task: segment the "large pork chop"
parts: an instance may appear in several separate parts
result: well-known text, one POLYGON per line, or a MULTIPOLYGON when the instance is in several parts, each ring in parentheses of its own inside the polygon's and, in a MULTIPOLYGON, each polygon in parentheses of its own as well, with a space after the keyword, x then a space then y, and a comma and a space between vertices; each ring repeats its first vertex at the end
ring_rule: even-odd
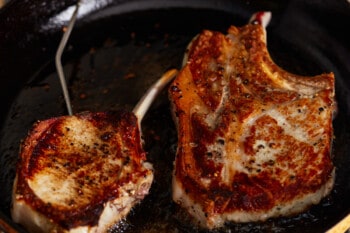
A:
POLYGON ((334 169, 331 159, 331 146, 333 133, 332 124, 332 115, 335 110, 334 89, 334 73, 322 74, 311 78, 292 74, 280 68, 272 61, 266 46, 266 37, 264 27, 255 21, 242 27, 231 26, 226 35, 215 31, 204 30, 190 44, 183 69, 170 87, 169 92, 178 132, 178 144, 173 179, 173 200, 187 210, 202 227, 211 228, 222 226, 226 221, 244 222, 265 220, 271 217, 288 216, 303 211, 311 205, 317 203, 331 191, 334 181, 334 169))

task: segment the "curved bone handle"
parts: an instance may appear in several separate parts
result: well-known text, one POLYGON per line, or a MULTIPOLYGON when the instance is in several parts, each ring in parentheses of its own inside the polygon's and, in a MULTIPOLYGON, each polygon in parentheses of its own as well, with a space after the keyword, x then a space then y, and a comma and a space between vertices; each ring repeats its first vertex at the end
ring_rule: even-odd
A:
POLYGON ((175 69, 171 69, 162 75, 162 77, 153 84, 139 101, 135 107, 134 106, 133 112, 136 116, 137 117, 139 126, 145 114, 153 102, 156 97, 167 84, 177 75, 178 71, 175 69))

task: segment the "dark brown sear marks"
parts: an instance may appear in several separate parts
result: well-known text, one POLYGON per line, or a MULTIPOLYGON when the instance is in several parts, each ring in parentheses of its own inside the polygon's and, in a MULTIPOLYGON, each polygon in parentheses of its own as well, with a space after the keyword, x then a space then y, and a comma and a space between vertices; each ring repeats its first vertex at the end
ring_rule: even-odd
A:
MULTIPOLYGON (((37 123, 23 143, 18 171, 18 183, 17 194, 22 194, 24 199, 46 217, 59 224, 66 229, 81 225, 96 225, 105 203, 112 198, 118 197, 118 187, 128 182, 132 182, 139 177, 145 177, 145 171, 140 162, 145 159, 145 154, 141 146, 139 131, 136 118, 132 113, 121 111, 119 112, 91 113, 87 112, 74 116, 73 125, 69 125, 72 117, 67 116, 54 118, 37 123), (65 180, 64 176, 74 176, 76 187, 74 199, 69 200, 61 205, 53 205, 42 200, 35 194, 26 181, 36 178, 37 174, 44 171, 44 169, 57 170, 59 179, 65 180), (87 141, 79 140, 70 141, 74 132, 75 121, 87 125, 87 129, 101 136, 95 137, 100 140, 87 141), (127 173, 120 177, 123 165, 131 167, 133 174, 127 173)), ((73 136, 85 138, 84 133, 73 136)))
POLYGON ((313 77, 303 77, 286 72, 272 62, 263 39, 264 33, 260 24, 242 26, 241 28, 230 26, 228 35, 205 30, 192 42, 187 63, 169 90, 170 97, 172 101, 178 122, 179 146, 175 164, 176 174, 175 178, 188 197, 195 203, 200 205, 207 218, 236 211, 250 213, 259 213, 269 211, 275 206, 283 205, 305 194, 317 192, 332 176, 333 166, 330 156, 330 146, 332 139, 332 127, 331 123, 334 106, 334 74, 324 74, 313 77), (241 164, 244 170, 237 170, 231 163, 241 164), (299 136, 293 133, 298 131, 303 132, 299 136))

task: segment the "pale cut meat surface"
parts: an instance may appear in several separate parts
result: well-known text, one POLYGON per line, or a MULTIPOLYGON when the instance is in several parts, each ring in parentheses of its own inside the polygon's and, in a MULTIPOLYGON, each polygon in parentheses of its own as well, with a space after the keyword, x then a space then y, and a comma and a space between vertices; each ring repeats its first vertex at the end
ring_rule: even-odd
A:
POLYGON ((138 126, 138 120, 134 114, 126 111, 93 113, 87 112, 71 116, 63 116, 37 122, 22 143, 13 193, 13 201, 12 216, 13 220, 25 226, 28 231, 33 232, 106 232, 112 226, 128 214, 131 208, 147 195, 153 180, 153 170, 152 165, 146 162, 146 155, 141 146, 140 134, 138 126))
POLYGON ((302 212, 312 205, 317 203, 331 191, 335 177, 331 156, 331 146, 333 134, 332 119, 335 110, 334 87, 334 74, 330 73, 309 77, 292 74, 277 66, 272 60, 267 50, 265 30, 259 23, 253 23, 240 27, 231 26, 226 35, 215 31, 204 30, 190 44, 184 67, 169 88, 169 96, 172 103, 172 109, 178 132, 178 145, 174 168, 172 189, 174 201, 187 211, 200 226, 209 229, 223 226, 226 221, 240 222, 263 221, 271 217, 288 216, 302 212))

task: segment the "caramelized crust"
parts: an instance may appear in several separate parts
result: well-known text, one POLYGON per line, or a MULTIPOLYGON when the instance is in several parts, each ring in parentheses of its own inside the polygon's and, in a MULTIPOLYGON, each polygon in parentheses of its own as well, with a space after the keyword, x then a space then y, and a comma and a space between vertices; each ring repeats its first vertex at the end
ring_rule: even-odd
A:
POLYGON ((169 89, 169 95, 173 105, 173 112, 178 131, 178 144, 173 181, 173 199, 183 207, 205 228, 221 227, 225 221, 247 222, 265 220, 271 217, 285 216, 301 212, 311 205, 319 202, 321 198, 328 194, 333 186, 334 170, 330 156, 333 131, 332 126, 332 115, 335 109, 334 90, 334 77, 332 73, 309 77, 294 75, 280 68, 272 61, 266 48, 264 28, 258 24, 250 24, 240 28, 231 26, 226 34, 205 30, 190 44, 188 55, 188 61, 169 89))
MULTIPOLYGON (((46 120, 36 123, 26 139, 22 142, 14 194, 14 209, 13 213, 14 221, 19 220, 23 225, 23 214, 20 210, 22 205, 26 205, 31 212, 32 209, 48 221, 41 221, 39 225, 43 232, 53 231, 63 232, 75 228, 84 227, 89 230, 80 232, 102 232, 108 229, 100 229, 98 225, 112 224, 124 216, 117 216, 132 208, 131 203, 122 202, 136 202, 144 197, 148 193, 153 177, 151 164, 145 166, 145 153, 141 147, 140 134, 135 115, 128 112, 121 111, 114 113, 84 113, 73 116, 64 116, 46 120), (112 209, 114 216, 105 216, 106 207, 112 209)), ((33 219, 27 228, 32 231, 36 227, 33 219)), ((35 218, 27 214, 24 218, 35 218)))

